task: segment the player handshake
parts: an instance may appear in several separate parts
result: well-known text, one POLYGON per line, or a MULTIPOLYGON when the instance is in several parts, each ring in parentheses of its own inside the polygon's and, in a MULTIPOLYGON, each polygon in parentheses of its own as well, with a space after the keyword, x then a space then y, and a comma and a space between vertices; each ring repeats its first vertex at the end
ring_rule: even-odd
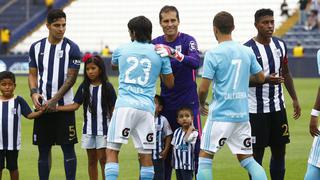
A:
POLYGON ((180 62, 182 62, 184 58, 184 55, 180 52, 166 45, 162 44, 156 44, 155 47, 156 53, 160 55, 162 57, 170 57, 175 59, 179 61, 180 62))

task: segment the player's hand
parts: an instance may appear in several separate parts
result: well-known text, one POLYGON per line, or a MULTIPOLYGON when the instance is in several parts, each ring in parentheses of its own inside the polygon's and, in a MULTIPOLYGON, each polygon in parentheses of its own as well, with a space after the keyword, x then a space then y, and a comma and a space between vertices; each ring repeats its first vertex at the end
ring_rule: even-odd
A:
POLYGON ((210 104, 206 103, 204 105, 200 104, 200 111, 201 115, 206 116, 208 115, 208 105, 210 104))
POLYGON ((273 73, 271 74, 265 78, 265 82, 267 83, 274 84, 274 85, 284 83, 284 78, 282 76, 278 76, 277 78, 276 74, 277 76, 277 73, 273 73))
POLYGON ((169 149, 164 149, 164 150, 160 152, 160 156, 164 159, 166 159, 169 151, 169 149))
POLYGON ((38 93, 33 93, 31 97, 34 105, 37 110, 41 110, 40 109, 42 105, 42 102, 40 101, 43 101, 43 97, 38 93))
POLYGON ((156 53, 160 55, 162 57, 170 57, 175 59, 179 61, 179 62, 183 61, 184 57, 184 55, 178 51, 174 49, 169 46, 161 44, 156 44, 155 47, 156 53))
POLYGON ((44 104, 45 112, 49 112, 48 113, 52 112, 56 112, 57 110, 56 111, 56 106, 57 102, 56 102, 51 99, 49 100, 44 104))
POLYGON ((293 106, 294 112, 293 117, 296 121, 301 115, 301 108, 299 104, 298 100, 293 100, 293 106))
POLYGON ((309 125, 309 130, 312 137, 317 136, 320 134, 320 132, 318 128, 318 117, 314 116, 311 116, 310 122, 309 125))

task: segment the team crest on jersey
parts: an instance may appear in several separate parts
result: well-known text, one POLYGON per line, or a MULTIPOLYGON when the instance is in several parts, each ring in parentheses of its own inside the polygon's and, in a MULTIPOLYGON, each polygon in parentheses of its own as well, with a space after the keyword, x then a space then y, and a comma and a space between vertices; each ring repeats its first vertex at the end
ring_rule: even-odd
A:
POLYGON ((12 114, 16 114, 17 112, 16 108, 12 108, 11 110, 12 114))
POLYGON ((81 65, 81 60, 75 59, 74 61, 73 59, 73 64, 77 65, 81 65))
POLYGON ((59 51, 58 52, 58 57, 61 58, 63 57, 64 52, 65 51, 61 50, 59 51))
POLYGON ((197 45, 195 41, 190 41, 189 46, 189 50, 192 51, 193 51, 197 49, 197 45))
POLYGON ((182 46, 180 45, 176 46, 175 45, 175 50, 180 51, 178 52, 182 52, 182 46))
POLYGON ((281 50, 279 49, 275 49, 275 50, 277 57, 281 57, 281 50))

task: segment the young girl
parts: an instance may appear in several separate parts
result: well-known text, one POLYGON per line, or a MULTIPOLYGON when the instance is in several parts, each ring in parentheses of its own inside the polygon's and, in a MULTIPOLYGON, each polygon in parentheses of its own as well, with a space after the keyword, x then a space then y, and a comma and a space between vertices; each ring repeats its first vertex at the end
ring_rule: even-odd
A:
POLYGON ((103 59, 97 55, 93 56, 90 54, 86 54, 83 59, 85 63, 84 72, 84 80, 78 89, 74 99, 74 103, 69 105, 56 107, 58 111, 72 111, 76 110, 83 104, 84 119, 82 141, 82 148, 87 149, 88 161, 88 171, 90 180, 98 180, 98 175, 97 163, 99 159, 103 179, 105 179, 104 171, 106 160, 106 152, 105 152, 107 143, 106 139, 108 123, 111 117, 116 99, 116 94, 112 84, 108 82, 108 80, 103 59))
POLYGON ((181 107, 177 112, 177 121, 180 127, 174 131, 173 137, 171 143, 173 145, 172 152, 173 150, 174 167, 176 171, 176 180, 192 180, 193 176, 193 172, 195 168, 194 165, 194 151, 195 145, 198 135, 197 131, 193 125, 193 120, 194 118, 192 109, 188 107, 181 107))

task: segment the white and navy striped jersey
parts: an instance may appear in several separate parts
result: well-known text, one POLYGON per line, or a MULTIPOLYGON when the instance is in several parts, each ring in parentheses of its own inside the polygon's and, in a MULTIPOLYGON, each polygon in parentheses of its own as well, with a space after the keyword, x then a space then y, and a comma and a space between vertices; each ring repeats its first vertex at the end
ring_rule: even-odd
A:
MULTIPOLYGON (((277 73, 276 77, 282 75, 282 64, 287 64, 288 62, 287 53, 287 49, 286 45, 284 41, 276 37, 272 37, 271 42, 267 45, 261 44, 253 39, 250 40, 243 45, 245 45, 253 49, 257 59, 263 70, 266 77, 273 73, 277 73)), ((283 88, 281 84, 277 85, 270 84, 266 83, 256 87, 250 87, 248 98, 249 100, 249 113, 266 113, 279 111, 285 109, 284 96, 283 92, 283 88)))
MULTIPOLYGON (((37 68, 38 72, 38 85, 39 93, 43 95, 45 101, 51 99, 58 91, 65 81, 68 69, 71 68, 79 69, 81 64, 79 47, 73 42, 67 38, 63 38, 59 44, 53 45, 48 41, 48 38, 44 38, 32 44, 29 51, 29 68, 37 68)), ((73 92, 72 88, 68 91, 67 91, 63 98, 58 101, 58 105, 62 105, 71 104, 73 99, 73 92)))
POLYGON ((168 120, 163 116, 161 115, 157 117, 155 117, 155 121, 156 139, 156 147, 153 151, 152 149, 152 155, 153 159, 161 159, 160 152, 162 152, 165 146, 165 142, 164 141, 166 137, 172 135, 173 133, 169 123, 168 124, 168 120))
MULTIPOLYGON (((171 143, 173 146, 173 150, 172 148, 173 154, 173 163, 174 161, 173 167, 176 169, 190 170, 194 170, 194 151, 195 145, 197 138, 193 138, 193 141, 187 143, 184 139, 185 133, 182 128, 182 126, 174 131, 173 137, 171 143)), ((196 137, 198 136, 198 132, 194 131, 190 136, 196 137)))
MULTIPOLYGON (((90 90, 90 94, 92 106, 92 108, 87 108, 85 111, 85 106, 83 106, 83 113, 84 117, 83 128, 83 134, 96 135, 107 135, 108 126, 108 122, 111 120, 106 117, 107 116, 103 116, 102 101, 102 85, 96 86, 92 85, 91 84, 89 88, 90 90)), ((81 84, 78 89, 75 96, 74 101, 75 102, 79 104, 82 104, 84 95, 83 94, 83 84, 81 84)), ((107 86, 110 86, 110 89, 113 89, 113 91, 108 93, 111 93, 112 99, 112 104, 115 104, 116 98, 116 94, 111 84, 107 82, 107 86)))
POLYGON ((3 150, 19 150, 21 146, 21 114, 26 117, 31 113, 32 113, 32 111, 29 106, 23 98, 19 96, 17 96, 7 100, 0 100, 0 132, 1 130, 0 139, 0 149, 3 150))

